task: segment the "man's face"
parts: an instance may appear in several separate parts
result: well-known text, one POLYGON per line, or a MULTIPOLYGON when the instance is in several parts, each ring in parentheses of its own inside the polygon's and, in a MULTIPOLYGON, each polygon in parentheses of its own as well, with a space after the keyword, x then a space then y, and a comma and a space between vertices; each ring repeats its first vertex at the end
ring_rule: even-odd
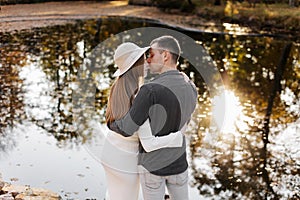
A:
POLYGON ((152 47, 150 48, 148 57, 146 61, 147 61, 149 68, 151 73, 161 73, 162 70, 164 66, 163 53, 162 55, 163 51, 162 50, 158 48, 157 44, 156 43, 150 46, 152 47))
POLYGON ((145 54, 144 57, 144 78, 146 78, 148 74, 149 66, 148 62, 147 61, 147 54, 145 54))

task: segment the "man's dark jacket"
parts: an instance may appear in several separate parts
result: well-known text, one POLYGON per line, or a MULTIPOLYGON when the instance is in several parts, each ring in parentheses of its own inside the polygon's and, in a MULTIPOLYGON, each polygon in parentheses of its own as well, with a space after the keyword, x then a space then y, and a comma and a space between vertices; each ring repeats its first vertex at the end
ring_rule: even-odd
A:
MULTIPOLYGON (((125 136, 125 137, 133 135, 144 122, 149 118, 152 134, 156 136, 163 136, 179 130, 189 121, 196 105, 197 99, 197 91, 193 83, 185 80, 183 75, 178 70, 172 70, 163 73, 154 78, 151 82, 143 85, 137 95, 130 110, 123 118, 108 125, 110 129, 125 136)), ((186 158, 186 146, 185 139, 182 147, 176 148, 164 148, 147 153, 143 148, 141 144, 139 150, 138 164, 142 166, 155 175, 165 176, 178 174, 183 172, 187 169, 188 165, 186 158)))

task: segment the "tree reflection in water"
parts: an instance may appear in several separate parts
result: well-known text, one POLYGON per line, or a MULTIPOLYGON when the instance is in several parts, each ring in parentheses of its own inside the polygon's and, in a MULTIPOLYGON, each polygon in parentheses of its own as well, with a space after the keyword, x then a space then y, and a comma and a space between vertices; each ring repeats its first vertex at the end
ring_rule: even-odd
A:
MULTIPOLYGON (((208 50, 222 75, 226 86, 225 98, 229 105, 226 110, 219 110, 216 100, 222 97, 212 96, 201 76, 187 60, 180 59, 181 69, 195 81, 199 92, 199 101, 188 131, 191 151, 190 162, 193 175, 193 185, 198 188, 202 196, 214 198, 218 196, 227 199, 275 199, 284 198, 299 199, 300 172, 299 152, 291 152, 292 148, 283 148, 283 144, 277 142, 276 138, 280 138, 288 129, 296 140, 295 147, 299 146, 299 138, 294 135, 299 134, 300 68, 299 43, 293 42, 283 57, 283 51, 288 42, 284 40, 268 37, 241 36, 203 33, 185 32, 208 50), (226 112, 230 125, 217 126, 219 121, 215 121, 216 127, 212 121, 219 112, 226 112)), ((12 33, 1 33, 0 88, 0 132, 1 136, 0 149, 2 153, 14 147, 14 141, 10 140, 9 129, 27 120, 33 122, 56 138, 59 145, 71 147, 84 144, 92 138, 90 120, 104 121, 104 113, 110 86, 113 80, 111 76, 115 69, 112 62, 113 49, 102 49, 101 58, 91 56, 91 52, 98 44, 114 34, 130 29, 145 26, 158 26, 152 22, 125 18, 102 18, 98 20, 87 20, 61 26, 56 26, 12 33), (44 84, 44 90, 33 89, 37 98, 28 97, 29 84, 20 74, 30 67, 36 66, 42 74, 36 84, 36 88, 44 84), (90 98, 94 109, 82 113, 80 102, 90 98), (78 88, 76 84, 79 72, 88 80, 86 87, 78 88), (84 95, 78 90, 93 87, 95 96, 84 95), (74 94, 79 101, 75 106, 72 102, 74 94), (48 113, 41 116, 42 111, 48 113)))
MULTIPOLYGON (((7 149, 11 149, 15 144, 15 142, 11 136, 6 134, 6 132, 9 132, 10 127, 14 127, 19 123, 26 117, 24 111, 23 95, 24 93, 22 89, 22 79, 20 79, 19 74, 20 66, 24 66, 26 61, 25 58, 25 53, 21 50, 19 46, 15 44, 16 45, 4 46, 4 48, 0 48, 0 53, 1 57, 0 64, 0 76, 1 74, 0 83, 0 139, 1 137, 0 145, 0 149, 3 153, 7 149), (6 51, 6 48, 9 48, 9 51, 6 51)), ((6 39, 10 40, 10 37, 3 37, 4 41, 6 39)))

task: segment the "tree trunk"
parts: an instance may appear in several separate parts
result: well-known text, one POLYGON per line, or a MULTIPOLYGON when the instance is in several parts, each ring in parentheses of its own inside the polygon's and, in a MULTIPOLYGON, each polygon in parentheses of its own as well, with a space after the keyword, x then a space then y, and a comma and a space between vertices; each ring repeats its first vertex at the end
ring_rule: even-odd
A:
POLYGON ((214 3, 215 6, 217 6, 221 5, 221 0, 215 0, 214 3))
MULTIPOLYGON (((262 138, 264 145, 261 152, 261 159, 263 163, 262 171, 262 175, 263 179, 265 182, 267 187, 267 191, 271 192, 275 197, 275 199, 278 199, 277 195, 273 189, 271 185, 271 182, 267 168, 268 151, 267 146, 269 142, 269 131, 270 133, 269 125, 272 112, 272 108, 274 107, 274 103, 276 95, 281 91, 281 87, 280 83, 282 78, 291 49, 293 43, 289 43, 285 45, 279 64, 276 70, 275 75, 273 87, 268 101, 267 109, 265 117, 263 123, 262 138)), ((268 193, 264 194, 267 196, 268 193)))
POLYGON ((289 6, 291 7, 295 7, 295 0, 289 0, 289 6))

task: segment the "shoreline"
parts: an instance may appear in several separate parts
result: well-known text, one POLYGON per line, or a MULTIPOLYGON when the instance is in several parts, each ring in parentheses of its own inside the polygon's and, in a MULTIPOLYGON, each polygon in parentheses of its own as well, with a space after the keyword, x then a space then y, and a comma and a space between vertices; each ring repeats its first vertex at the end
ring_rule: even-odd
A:
POLYGON ((33 188, 28 185, 23 186, 21 185, 16 185, 5 182, 0 179, 0 199, 11 200, 17 199, 18 200, 34 199, 53 200, 58 200, 62 199, 58 194, 47 189, 35 188, 33 188))
POLYGON ((254 25, 252 21, 247 27, 247 22, 234 20, 221 20, 211 16, 207 19, 196 13, 191 14, 183 13, 178 11, 166 12, 161 11, 159 8, 140 5, 129 5, 126 0, 120 0, 118 1, 106 1, 102 2, 90 1, 82 1, 50 2, 27 4, 3 5, 0 11, 0 33, 8 33, 22 30, 57 25, 61 25, 72 22, 76 20, 94 19, 102 17, 129 17, 140 18, 146 20, 155 20, 159 23, 174 27, 188 31, 203 32, 221 34, 231 34, 230 30, 224 31, 224 24, 227 23, 242 28, 244 31, 235 33, 233 34, 242 35, 267 36, 285 38, 295 41, 300 41, 300 35, 299 31, 293 32, 284 31, 280 29, 273 32, 260 30, 260 26, 264 24, 254 25))
MULTIPOLYGON (((137 17, 145 19, 155 19, 159 17, 159 22, 190 28, 198 28, 188 25, 188 21, 196 17, 193 15, 187 15, 164 13, 157 8, 153 7, 144 6, 128 5, 127 1, 98 2, 90 1, 77 1, 75 2, 51 2, 32 4, 25 4, 7 5, 1 6, 2 8, 0 12, 0 32, 11 32, 38 27, 42 27, 50 25, 58 25, 63 23, 59 21, 67 21, 77 19, 83 19, 110 16, 137 17)), ((206 22, 197 18, 197 22, 205 26, 209 26, 214 22, 206 22)))

